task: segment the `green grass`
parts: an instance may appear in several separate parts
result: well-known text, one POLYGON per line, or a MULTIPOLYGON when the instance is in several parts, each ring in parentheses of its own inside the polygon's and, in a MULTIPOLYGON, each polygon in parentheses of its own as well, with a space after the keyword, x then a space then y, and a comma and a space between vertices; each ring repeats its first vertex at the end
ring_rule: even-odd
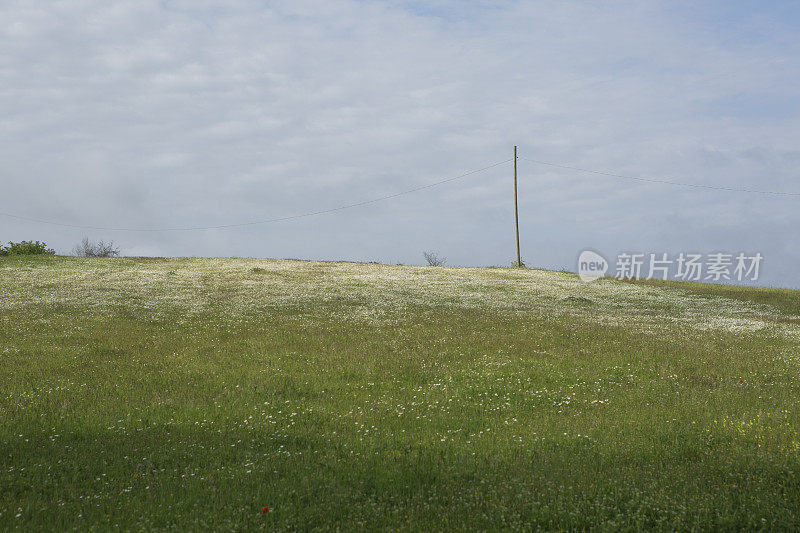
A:
POLYGON ((693 282, 676 283, 667 281, 647 279, 629 279, 625 282, 658 287, 680 287, 680 290, 688 294, 709 298, 719 297, 772 307, 785 316, 788 320, 797 321, 800 317, 800 291, 791 289, 760 287, 751 287, 721 284, 716 284, 693 282))
POLYGON ((281 261, 176 259, 82 259, 55 257, 0 259, 0 529, 41 530, 367 530, 698 529, 797 529, 800 525, 800 333, 798 292, 668 283, 634 284, 605 280, 583 285, 571 274, 513 269, 462 269, 281 261))

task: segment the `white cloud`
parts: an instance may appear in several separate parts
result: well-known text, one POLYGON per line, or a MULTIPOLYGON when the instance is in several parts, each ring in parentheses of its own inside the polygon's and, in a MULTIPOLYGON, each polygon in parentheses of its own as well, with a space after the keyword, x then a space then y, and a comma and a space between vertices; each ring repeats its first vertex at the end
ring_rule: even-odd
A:
MULTIPOLYGON (((121 1, 112 3, 86 0, 36 4, 8 1, 0 7, 0 171, 4 212, 93 226, 186 226, 226 224, 313 211, 403 190, 507 158, 514 143, 527 157, 633 174, 720 185, 796 191, 798 53, 796 28, 781 9, 753 14, 659 2, 473 2, 279 1, 273 2, 121 1)), ((561 171, 520 162, 523 251, 533 265, 569 266, 582 247, 660 251, 667 247, 761 249, 775 267, 772 283, 800 285, 794 266, 800 249, 786 244, 778 229, 797 223, 796 200, 676 189, 561 171)), ((456 264, 501 264, 514 254, 509 167, 380 204, 307 220, 210 233, 90 233, 93 238, 115 238, 124 250, 158 250, 161 254, 333 257, 419 262, 421 249, 437 247, 456 264)), ((44 238, 66 252, 85 232, 2 218, 0 239, 44 238)))

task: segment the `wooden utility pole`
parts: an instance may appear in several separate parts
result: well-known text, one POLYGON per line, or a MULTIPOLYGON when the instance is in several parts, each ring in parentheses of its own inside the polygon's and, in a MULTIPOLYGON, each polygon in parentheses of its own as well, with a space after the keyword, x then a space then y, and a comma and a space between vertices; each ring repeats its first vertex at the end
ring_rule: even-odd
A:
POLYGON ((514 201, 515 217, 516 239, 517 257, 517 261, 516 266, 521 268, 522 264, 520 250, 519 231, 518 212, 517 189, 517 146, 514 146, 514 201))

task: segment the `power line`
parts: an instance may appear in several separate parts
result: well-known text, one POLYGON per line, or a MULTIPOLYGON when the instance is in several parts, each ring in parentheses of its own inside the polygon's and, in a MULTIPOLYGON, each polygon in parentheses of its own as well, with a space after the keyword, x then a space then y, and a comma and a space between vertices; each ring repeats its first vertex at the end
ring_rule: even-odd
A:
POLYGON ((588 169, 531 159, 521 156, 520 158, 533 163, 559 168, 588 173, 630 180, 687 187, 734 192, 740 192, 767 195, 788 196, 800 196, 800 193, 794 192, 769 191, 745 188, 739 188, 687 183, 668 180, 625 175, 602 171, 588 169))
POLYGON ((224 229, 265 224, 326 214, 375 203, 430 188, 488 170, 512 161, 512 159, 507 159, 488 166, 466 172, 462 174, 410 189, 384 196, 332 208, 288 216, 256 221, 210 226, 186 227, 148 228, 114 227, 106 227, 70 224, 0 212, 0 215, 12 218, 63 227, 102 231, 151 232, 174 231, 197 231, 217 229, 224 229))
MULTIPOLYGON (((509 162, 514 159, 508 159, 452 177, 403 191, 354 203, 342 205, 337 207, 287 216, 255 221, 209 226, 181 227, 146 228, 124 227, 108 227, 62 223, 56 221, 18 215, 10 213, 0 212, 0 216, 39 223, 70 228, 104 231, 144 232, 199 231, 217 229, 225 229, 264 224, 297 219, 331 213, 384 201, 460 179, 491 169, 509 162)), ((780 196, 800 196, 798 192, 787 192, 707 185, 681 182, 669 180, 627 175, 560 164, 519 156, 519 158, 533 163, 575 171, 629 180, 711 190, 780 196)))

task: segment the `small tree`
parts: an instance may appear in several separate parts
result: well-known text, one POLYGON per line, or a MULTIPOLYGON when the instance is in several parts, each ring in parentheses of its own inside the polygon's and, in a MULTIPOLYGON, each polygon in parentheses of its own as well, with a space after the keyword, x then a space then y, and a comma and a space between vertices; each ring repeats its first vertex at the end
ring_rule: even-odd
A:
POLYGON ((4 256, 21 255, 54 255, 55 251, 46 247, 46 243, 38 241, 22 241, 18 243, 10 242, 7 247, 0 246, 0 255, 4 256))
POLYGON ((445 257, 440 258, 437 252, 430 252, 426 251, 422 253, 427 262, 428 266, 433 266, 435 267, 442 266, 447 262, 445 257))
POLYGON ((81 257, 114 257, 119 256, 120 250, 114 247, 113 240, 107 243, 103 241, 93 242, 88 239, 88 237, 85 237, 80 244, 76 245, 73 251, 74 255, 81 257))

